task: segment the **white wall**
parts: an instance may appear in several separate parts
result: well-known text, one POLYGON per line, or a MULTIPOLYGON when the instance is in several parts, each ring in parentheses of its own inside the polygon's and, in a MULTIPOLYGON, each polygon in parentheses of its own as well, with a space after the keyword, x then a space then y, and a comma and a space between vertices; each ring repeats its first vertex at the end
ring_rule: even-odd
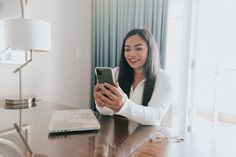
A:
MULTIPOLYGON (((52 27, 52 51, 48 53, 34 53, 33 58, 33 63, 24 69, 24 73, 23 75, 24 79, 23 86, 25 93, 28 92, 35 94, 40 98, 49 101, 72 106, 76 106, 80 108, 89 108, 90 104, 90 97, 91 53, 91 43, 92 41, 91 36, 92 0, 34 0, 30 0, 31 17, 45 20, 50 22, 52 27)), ((0 65, 0 97, 11 94, 17 94, 17 76, 12 73, 12 69, 16 66, 12 65, 0 65)), ((12 16, 8 14, 15 14, 15 10, 18 14, 20 5, 17 0, 10 0, 11 4, 3 5, 3 11, 2 15, 7 16, 12 16), (6 9, 9 5, 15 9, 6 9)))
POLYGON ((19 15, 20 18, 20 0, 3 0, 1 1, 0 2, 1 6, 0 11, 0 16, 1 18, 8 17, 14 15, 19 15))

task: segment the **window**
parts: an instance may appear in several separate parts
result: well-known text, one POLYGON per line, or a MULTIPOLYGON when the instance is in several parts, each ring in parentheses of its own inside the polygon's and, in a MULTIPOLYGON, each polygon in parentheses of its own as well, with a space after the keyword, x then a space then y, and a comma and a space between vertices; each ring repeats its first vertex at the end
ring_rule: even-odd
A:
POLYGON ((194 88, 193 90, 194 94, 193 101, 195 108, 195 114, 193 126, 195 131, 200 131, 203 126, 206 129, 224 130, 228 128, 236 130, 236 84, 234 83, 236 79, 236 64, 235 60, 236 56, 236 47, 235 43, 236 39, 236 2, 232 0, 200 0, 197 4, 198 12, 197 16, 193 17, 196 22, 197 20, 197 27, 196 32, 192 35, 196 36, 195 47, 195 58, 194 56, 195 64, 194 88))
POLYGON ((173 80, 174 90, 175 95, 174 96, 174 102, 171 107, 172 122, 171 126, 176 129, 179 130, 183 130, 184 128, 184 118, 186 117, 181 116, 185 111, 182 97, 184 92, 183 89, 183 70, 182 72, 183 65, 181 64, 183 57, 184 53, 183 52, 183 46, 185 39, 184 35, 185 19, 186 17, 184 13, 185 11, 185 0, 169 0, 168 16, 167 23, 167 41, 166 46, 167 44, 166 51, 166 70, 173 80))
POLYGON ((201 131, 203 127, 205 132, 207 128, 211 131, 212 129, 221 131, 227 129, 236 131, 236 82, 236 64, 235 60, 236 56, 236 8, 236 1, 230 0, 169 0, 169 4, 167 36, 166 70, 174 80, 175 92, 176 93, 174 103, 172 107, 172 127, 179 129, 187 128, 187 125, 193 131, 201 131))

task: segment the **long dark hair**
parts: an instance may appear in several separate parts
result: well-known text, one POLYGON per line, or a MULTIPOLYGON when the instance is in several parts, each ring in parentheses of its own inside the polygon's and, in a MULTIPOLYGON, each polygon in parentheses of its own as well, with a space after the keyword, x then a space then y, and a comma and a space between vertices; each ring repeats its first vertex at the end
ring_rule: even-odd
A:
POLYGON ((125 51, 125 45, 126 41, 130 36, 137 35, 141 37, 146 43, 148 48, 148 54, 147 59, 144 66, 144 72, 146 80, 146 81, 143 93, 142 104, 143 106, 147 106, 152 96, 156 80, 157 74, 158 63, 157 48, 155 41, 151 33, 148 31, 144 29, 134 29, 129 32, 128 32, 123 41, 121 53, 120 63, 119 68, 120 66, 119 72, 118 81, 121 88, 127 95, 129 98, 130 89, 132 84, 134 80, 134 72, 127 62, 124 55, 125 51))

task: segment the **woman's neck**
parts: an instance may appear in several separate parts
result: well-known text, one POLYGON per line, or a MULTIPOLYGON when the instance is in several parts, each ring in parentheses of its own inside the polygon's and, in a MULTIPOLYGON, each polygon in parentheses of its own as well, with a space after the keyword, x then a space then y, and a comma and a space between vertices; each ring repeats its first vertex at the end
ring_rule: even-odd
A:
POLYGON ((141 71, 142 70, 136 71, 138 70, 134 71, 134 82, 132 83, 132 87, 134 91, 135 89, 141 80, 142 81, 145 77, 143 70, 141 71))
POLYGON ((145 77, 143 72, 141 71, 137 71, 139 72, 134 72, 134 81, 140 81, 144 79, 144 77, 145 77))

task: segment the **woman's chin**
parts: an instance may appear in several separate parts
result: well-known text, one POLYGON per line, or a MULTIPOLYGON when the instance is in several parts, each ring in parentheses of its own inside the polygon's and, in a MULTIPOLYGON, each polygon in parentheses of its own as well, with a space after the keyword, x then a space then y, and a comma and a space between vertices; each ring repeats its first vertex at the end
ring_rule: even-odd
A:
POLYGON ((134 70, 136 71, 139 70, 143 70, 143 66, 137 66, 131 65, 133 66, 129 66, 134 70))

